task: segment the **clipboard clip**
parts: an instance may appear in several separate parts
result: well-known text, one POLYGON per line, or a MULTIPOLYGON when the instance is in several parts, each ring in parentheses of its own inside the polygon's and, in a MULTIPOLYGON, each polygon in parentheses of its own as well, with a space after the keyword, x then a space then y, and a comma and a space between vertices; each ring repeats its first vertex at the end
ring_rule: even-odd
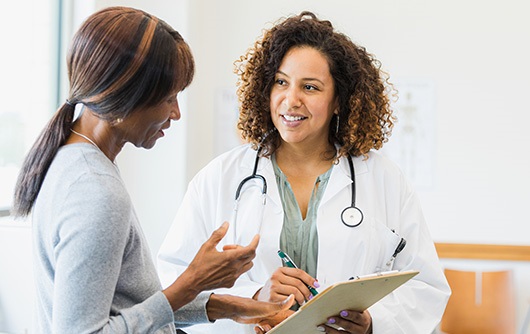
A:
POLYGON ((397 270, 393 270, 389 271, 380 271, 372 274, 353 276, 348 279, 350 280, 354 280, 367 278, 374 277, 383 276, 385 275, 399 273, 399 271, 397 270))

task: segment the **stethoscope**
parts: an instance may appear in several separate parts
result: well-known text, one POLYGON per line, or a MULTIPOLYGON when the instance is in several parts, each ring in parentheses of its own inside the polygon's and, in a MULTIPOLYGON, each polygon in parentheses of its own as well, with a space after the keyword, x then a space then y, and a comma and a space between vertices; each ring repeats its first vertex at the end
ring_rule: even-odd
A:
MULTIPOLYGON (((257 173, 257 169, 259 160, 259 154, 262 148, 258 148, 255 159, 254 166, 252 174, 244 178, 239 184, 236 191, 235 196, 235 202, 231 222, 232 227, 233 225, 233 232, 234 242, 236 242, 238 234, 237 231, 237 214, 241 197, 243 190, 243 186, 248 182, 255 179, 262 183, 261 192, 261 198, 262 196, 261 205, 261 215, 258 216, 263 219, 264 210, 266 203, 267 187, 267 183, 265 177, 257 173)), ((259 229, 258 233, 260 233, 261 231, 262 220, 259 224, 259 229)))
MULTIPOLYGON (((356 195, 355 168, 350 154, 347 157, 352 181, 351 184, 351 205, 343 210, 341 214, 341 219, 344 225, 351 228, 358 227, 363 221, 364 216, 361 210, 355 205, 356 195)), ((234 214, 232 220, 234 227, 234 238, 236 234, 235 230, 237 213, 238 208, 241 197, 243 186, 249 181, 255 179, 261 181, 262 185, 261 189, 262 203, 262 217, 263 215, 263 211, 266 203, 267 185, 265 177, 257 173, 257 169, 259 161, 259 155, 261 148, 258 148, 256 155, 252 174, 244 178, 238 185, 235 195, 235 199, 234 214)), ((405 238, 401 238, 390 260, 386 263, 387 267, 391 267, 397 255, 402 251, 406 244, 405 238)))
MULTIPOLYGON (((352 179, 351 188, 352 193, 351 198, 351 206, 345 208, 341 214, 341 220, 345 226, 353 228, 359 226, 363 220, 363 212, 355 205, 356 195, 355 170, 351 156, 348 154, 347 158, 349 164, 350 174, 352 179)), ((233 219, 234 225, 237 214, 237 211, 243 187, 247 182, 254 179, 258 179, 262 184, 261 192, 262 194, 262 203, 264 207, 266 202, 267 184, 265 177, 257 173, 257 169, 259 161, 259 154, 261 149, 260 147, 257 151, 252 174, 244 178, 239 184, 236 191, 235 196, 234 218, 233 219)))

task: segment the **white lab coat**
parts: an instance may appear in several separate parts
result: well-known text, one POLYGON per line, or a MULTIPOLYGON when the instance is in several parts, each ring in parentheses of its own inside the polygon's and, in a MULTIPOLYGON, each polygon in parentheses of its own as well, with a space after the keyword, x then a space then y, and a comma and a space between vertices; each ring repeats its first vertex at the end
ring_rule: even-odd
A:
MULTIPOLYGON (((338 281, 346 280, 352 276, 368 274, 383 270, 397 269, 402 270, 413 269, 421 271, 417 276, 368 309, 373 319, 373 334, 388 333, 427 334, 432 332, 440 320, 450 294, 450 290, 442 270, 417 197, 396 165, 377 153, 371 151, 367 160, 362 157, 354 157, 356 188, 356 206, 362 210, 364 217, 362 224, 354 228, 346 227, 341 220, 341 212, 351 204, 351 180, 349 166, 346 158, 341 158, 339 164, 334 166, 317 213, 318 251, 317 278, 322 288, 338 281), (391 266, 387 265, 402 236, 407 240, 406 246, 391 266)), ((197 174, 191 182, 172 225, 158 255, 158 266, 163 285, 168 286, 186 268, 204 241, 225 221, 232 221, 236 190, 241 180, 252 173, 256 152, 247 145, 242 145, 216 158, 197 174)), ((261 183, 255 180, 248 182, 243 189, 238 210, 236 226, 231 225, 223 244, 237 243, 246 245, 257 232, 261 235, 253 268, 239 278, 229 293, 251 298, 270 276, 282 263, 277 254, 283 221, 283 210, 273 169, 270 159, 260 158, 257 172, 267 179, 266 205, 262 206, 261 183)), ((240 325, 228 320, 222 320, 212 324, 194 326, 184 329, 188 333, 254 333, 251 326, 240 325)))

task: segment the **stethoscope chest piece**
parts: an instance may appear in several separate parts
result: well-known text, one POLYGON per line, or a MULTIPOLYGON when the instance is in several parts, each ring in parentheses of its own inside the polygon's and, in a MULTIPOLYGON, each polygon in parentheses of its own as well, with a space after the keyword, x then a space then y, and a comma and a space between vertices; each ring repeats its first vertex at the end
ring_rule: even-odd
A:
POLYGON ((360 225, 362 223, 363 219, 363 214, 360 209, 354 206, 349 206, 351 207, 348 207, 343 210, 341 215, 342 221, 346 226, 351 227, 356 227, 360 225))
POLYGON ((345 226, 353 228, 358 226, 362 223, 363 219, 363 214, 361 210, 355 206, 356 191, 355 176, 355 171, 351 155, 347 156, 350 169, 351 179, 352 177, 351 190, 352 191, 351 198, 351 205, 343 210, 341 214, 341 220, 345 226))

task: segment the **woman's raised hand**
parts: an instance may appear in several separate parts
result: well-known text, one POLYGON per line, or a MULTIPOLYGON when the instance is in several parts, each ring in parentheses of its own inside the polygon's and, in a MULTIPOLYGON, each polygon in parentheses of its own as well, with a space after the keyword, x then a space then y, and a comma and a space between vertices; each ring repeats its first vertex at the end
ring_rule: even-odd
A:
POLYGON ((172 285, 167 288, 164 292, 174 310, 178 309, 195 298, 202 291, 220 288, 227 288, 232 287, 239 276, 253 267, 252 261, 256 255, 256 251, 259 241, 259 237, 257 234, 247 246, 232 246, 224 247, 223 251, 219 251, 215 248, 226 234, 228 229, 229 224, 225 222, 216 230, 212 234, 208 240, 203 244, 194 258, 188 267, 177 279, 172 285))

